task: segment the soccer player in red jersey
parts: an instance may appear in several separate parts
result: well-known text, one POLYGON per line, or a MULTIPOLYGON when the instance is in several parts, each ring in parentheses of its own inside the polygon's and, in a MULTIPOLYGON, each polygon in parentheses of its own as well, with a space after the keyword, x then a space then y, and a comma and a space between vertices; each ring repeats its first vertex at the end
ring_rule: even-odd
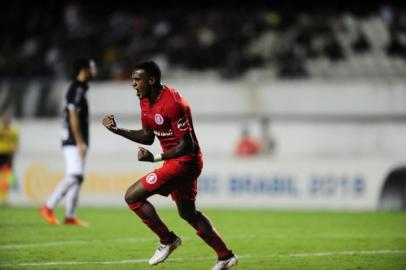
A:
POLYGON ((176 89, 161 84, 161 72, 159 67, 155 62, 147 61, 136 65, 132 74, 132 85, 140 99, 142 130, 129 130, 118 127, 113 115, 104 116, 103 125, 109 130, 130 140, 142 144, 151 145, 157 136, 164 153, 154 155, 148 150, 140 146, 138 153, 138 160, 148 162, 164 161, 162 166, 147 174, 129 187, 125 195, 125 200, 132 211, 158 236, 160 241, 157 250, 149 261, 149 265, 155 265, 164 261, 181 243, 181 239, 167 228, 156 212, 154 206, 146 199, 152 195, 157 194, 166 196, 170 195, 175 202, 180 216, 195 228, 197 234, 217 253, 218 259, 212 270, 229 269, 237 265, 239 259, 226 245, 208 218, 202 213, 196 209, 195 202, 197 191, 197 179, 201 172, 203 165, 202 154, 194 131, 190 107, 187 102, 176 89))

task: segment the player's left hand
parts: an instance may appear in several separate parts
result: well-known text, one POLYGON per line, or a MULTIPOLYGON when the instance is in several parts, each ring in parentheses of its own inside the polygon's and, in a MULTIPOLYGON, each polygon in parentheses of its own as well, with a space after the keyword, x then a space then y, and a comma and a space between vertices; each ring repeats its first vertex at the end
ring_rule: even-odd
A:
POLYGON ((141 161, 145 161, 152 162, 154 161, 154 157, 152 153, 148 150, 142 147, 139 147, 138 156, 138 160, 141 161))
POLYGON ((87 148, 86 144, 82 143, 81 143, 79 144, 78 145, 78 150, 81 157, 85 157, 87 152, 87 148))

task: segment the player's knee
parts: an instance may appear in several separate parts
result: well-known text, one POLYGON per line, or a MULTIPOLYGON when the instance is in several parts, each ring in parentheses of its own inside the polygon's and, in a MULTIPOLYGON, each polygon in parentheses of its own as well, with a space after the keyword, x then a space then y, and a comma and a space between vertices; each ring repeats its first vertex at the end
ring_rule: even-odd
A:
POLYGON ((133 204, 141 201, 141 199, 136 196, 132 190, 128 189, 125 194, 124 198, 127 204, 133 204))
POLYGON ((131 204, 136 202, 131 195, 131 194, 127 189, 127 193, 126 191, 124 198, 127 204, 131 204))
POLYGON ((124 198, 127 203, 128 204, 132 204, 140 201, 144 201, 149 195, 150 194, 146 191, 141 183, 142 182, 138 182, 128 188, 125 194, 124 198))
POLYGON ((82 183, 84 179, 83 175, 75 175, 74 177, 78 184, 82 184, 82 183))

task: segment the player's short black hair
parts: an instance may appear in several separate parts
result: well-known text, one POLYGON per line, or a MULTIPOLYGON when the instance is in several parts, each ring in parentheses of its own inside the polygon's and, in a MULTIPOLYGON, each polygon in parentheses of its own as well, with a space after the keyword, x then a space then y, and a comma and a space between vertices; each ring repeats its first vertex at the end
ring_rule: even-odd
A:
POLYGON ((75 60, 73 64, 73 76, 76 77, 79 73, 81 69, 90 67, 90 63, 91 59, 86 57, 80 57, 76 59, 75 60))
POLYGON ((161 80, 161 71, 158 65, 153 61, 146 61, 137 64, 134 66, 134 70, 141 69, 150 77, 154 77, 156 81, 156 84, 160 84, 161 80))

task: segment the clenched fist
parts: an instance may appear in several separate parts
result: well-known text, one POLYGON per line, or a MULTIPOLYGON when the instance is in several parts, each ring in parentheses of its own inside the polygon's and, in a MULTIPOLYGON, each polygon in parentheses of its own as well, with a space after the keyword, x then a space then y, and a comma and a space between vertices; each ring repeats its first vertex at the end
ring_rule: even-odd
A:
POLYGON ((145 161, 152 162, 154 161, 154 157, 152 153, 146 149, 142 147, 139 147, 138 156, 138 160, 141 161, 145 161))
POLYGON ((114 116, 115 115, 106 115, 103 120, 103 125, 109 130, 115 133, 118 131, 118 128, 115 121, 114 116))

